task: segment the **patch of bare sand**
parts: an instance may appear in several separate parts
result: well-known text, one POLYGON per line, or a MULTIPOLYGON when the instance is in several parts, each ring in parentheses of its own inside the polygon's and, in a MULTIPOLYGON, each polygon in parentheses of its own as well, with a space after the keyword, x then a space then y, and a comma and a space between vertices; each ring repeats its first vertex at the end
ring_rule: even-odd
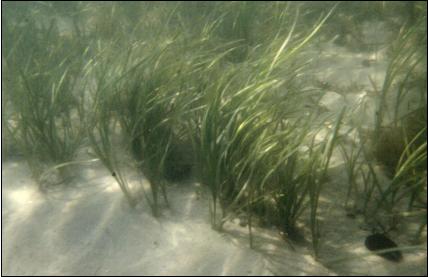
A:
POLYGON ((143 205, 134 210, 129 207, 110 174, 98 165, 87 166, 80 170, 81 175, 70 187, 59 187, 42 194, 30 177, 25 163, 18 161, 5 162, 2 170, 3 188, 2 201, 3 233, 2 262, 4 275, 337 275, 426 275, 426 249, 404 254, 404 262, 394 263, 374 255, 351 259, 331 264, 326 261, 343 257, 368 253, 363 241, 369 232, 360 228, 360 221, 347 218, 342 207, 344 185, 339 173, 333 185, 327 186, 321 202, 322 246, 320 250, 320 261, 315 261, 309 246, 295 246, 293 250, 279 235, 275 229, 254 228, 254 250, 248 247, 248 228, 239 226, 236 221, 226 222, 223 233, 212 230, 209 223, 208 200, 206 193, 195 185, 174 185, 168 189, 172 209, 165 209, 161 218, 155 220, 147 206, 143 205))
POLYGON ((42 194, 31 179, 25 163, 16 160, 4 163, 2 171, 3 187, 2 201, 3 231, 2 263, 4 275, 275 275, 327 275, 333 273, 318 263, 307 253, 293 252, 279 237, 276 231, 257 229, 255 233, 255 250, 250 249, 248 245, 247 229, 232 223, 226 224, 224 233, 216 232, 210 228, 208 209, 208 199, 205 194, 196 194, 194 185, 175 186, 169 187, 170 210, 165 209, 162 217, 156 219, 152 216, 148 207, 143 205, 135 209, 131 209, 126 202, 122 193, 108 172, 98 165, 89 165, 75 170, 80 173, 71 186, 54 188, 42 194))

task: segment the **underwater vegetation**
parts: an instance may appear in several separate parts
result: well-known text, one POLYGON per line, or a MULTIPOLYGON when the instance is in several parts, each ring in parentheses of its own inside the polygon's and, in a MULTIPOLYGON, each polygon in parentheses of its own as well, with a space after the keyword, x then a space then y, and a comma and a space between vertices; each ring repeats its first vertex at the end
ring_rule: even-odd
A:
MULTIPOLYGON (((81 162, 77 157, 79 150, 90 148, 117 183, 131 206, 135 207, 142 201, 149 203, 153 216, 160 217, 164 209, 174 209, 168 202, 168 188, 171 183, 198 182, 209 190, 210 223, 213 229, 221 231, 226 222, 244 214, 248 220, 249 244, 253 247, 252 229, 260 219, 268 226, 275 226, 290 240, 302 240, 301 224, 308 228, 316 257, 322 244, 322 230, 319 219, 320 198, 330 181, 330 166, 333 155, 340 154, 347 178, 347 197, 343 207, 354 215, 362 215, 369 225, 381 222, 390 228, 414 219, 419 224, 414 240, 421 240, 426 223, 426 157, 426 4, 417 2, 400 14, 388 4, 377 3, 352 6, 359 11, 349 15, 349 4, 327 2, 321 6, 308 3, 268 2, 220 2, 126 3, 37 3, 27 4, 11 3, 4 6, 3 35, 6 39, 2 56, 3 81, 2 104, 2 143, 5 153, 19 152, 27 162, 40 186, 46 186, 44 175, 53 168, 68 176, 74 173, 67 166, 81 162), (371 51, 377 47, 387 48, 388 63, 383 84, 372 83, 371 91, 376 108, 371 116, 373 128, 356 124, 351 119, 357 109, 347 106, 334 113, 323 110, 318 103, 326 88, 308 88, 309 68, 314 58, 304 54, 313 43, 333 40, 334 44, 358 51, 371 51), (369 10, 371 18, 383 18, 397 34, 381 46, 364 41, 361 22, 369 10), (148 185, 131 181, 129 171, 138 172, 148 185), (68 18, 68 24, 60 24, 60 17, 68 18)), ((374 251, 397 247, 386 235, 374 233, 366 238, 365 246, 374 251)), ((400 261, 403 255, 397 251, 381 254, 389 260, 400 261)))
POLYGON ((14 25, 6 21, 3 29, 6 35, 12 39, 6 43, 5 54, 2 65, 5 70, 5 87, 14 91, 6 96, 5 105, 11 104, 9 121, 5 123, 6 129, 11 136, 15 138, 19 150, 29 162, 35 178, 40 178, 44 170, 40 165, 40 161, 51 166, 57 165, 71 161, 82 141, 84 130, 82 122, 85 112, 82 103, 85 81, 80 81, 83 75, 84 60, 87 50, 78 42, 62 38, 54 21, 37 29, 35 22, 26 17, 21 24, 14 25), (46 48, 45 43, 51 46, 46 48))
MULTIPOLYGON (((361 210, 367 221, 381 221, 390 227, 396 227, 398 218, 405 222, 413 217, 426 217, 426 188, 427 184, 426 173, 426 84, 426 57, 426 30, 424 33, 426 14, 414 21, 412 25, 406 24, 400 28, 398 35, 391 43, 389 51, 390 59, 384 81, 380 89, 372 82, 377 101, 374 120, 374 129, 366 132, 357 126, 361 142, 369 143, 367 147, 362 144, 345 154, 348 166, 349 187, 348 196, 354 189, 354 195, 358 194, 358 190, 362 189, 363 202, 361 210), (358 189, 354 181, 362 177, 364 185, 358 189), (386 185, 380 181, 386 175, 389 180, 386 185), (380 164, 382 168, 381 172, 375 170, 376 164, 380 164), (357 161, 362 156, 362 165, 357 161)), ((415 240, 419 241, 420 231, 426 225, 426 221, 422 219, 419 223, 421 228, 415 233, 415 240)))

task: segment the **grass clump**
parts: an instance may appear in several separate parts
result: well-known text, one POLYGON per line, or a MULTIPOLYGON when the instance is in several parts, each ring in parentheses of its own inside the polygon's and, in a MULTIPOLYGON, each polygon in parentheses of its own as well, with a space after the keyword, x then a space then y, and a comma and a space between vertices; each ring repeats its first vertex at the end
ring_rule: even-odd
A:
MULTIPOLYGON (((191 132, 195 134, 194 141, 198 179, 210 189, 212 202, 210 206, 211 222, 213 228, 221 230, 224 222, 239 213, 246 213, 249 219, 250 245, 252 245, 251 228, 252 224, 252 216, 270 211, 274 214, 274 222, 290 233, 295 232, 295 225, 305 206, 311 207, 314 244, 317 248, 315 235, 319 232, 316 221, 318 200, 322 185, 325 181, 325 176, 335 139, 330 139, 324 144, 316 145, 312 143, 302 152, 304 138, 308 135, 314 117, 308 116, 302 117, 297 108, 304 96, 304 92, 298 93, 291 70, 295 54, 314 36, 328 16, 327 14, 306 37, 302 37, 296 42, 289 42, 294 30, 294 25, 283 41, 276 40, 258 52, 264 54, 247 59, 246 64, 250 70, 242 73, 237 67, 230 65, 222 72, 222 76, 205 88, 207 101, 199 119, 191 124, 191 132), (272 94, 280 93, 280 89, 286 90, 282 105, 277 104, 277 99, 271 99, 272 94), (278 76, 289 76, 285 79, 278 76)), ((333 137, 337 136, 341 115, 335 128, 333 137)), ((294 24, 299 16, 297 11, 294 24)))
POLYGON ((416 236, 420 236, 422 230, 426 224, 426 220, 419 220, 421 214, 426 215, 426 99, 426 50, 426 33, 421 32, 424 28, 426 14, 412 24, 403 24, 396 38, 391 44, 389 51, 391 58, 382 87, 378 90, 373 83, 377 104, 374 115, 374 130, 366 132, 368 136, 358 126, 359 144, 348 150, 342 149, 344 153, 350 186, 348 192, 348 196, 353 190, 356 199, 361 198, 363 203, 362 207, 358 208, 365 216, 366 221, 372 224, 379 222, 391 228, 407 221, 416 221, 420 226, 416 236), (376 163, 382 165, 382 170, 377 170, 376 163))
MULTIPOLYGON (((14 93, 8 95, 8 99, 12 105, 10 111, 13 116, 13 120, 9 126, 14 138, 17 142, 20 151, 25 157, 29 164, 34 176, 38 180, 40 185, 45 185, 40 178, 46 166, 52 166, 72 161, 83 139, 85 112, 83 108, 83 91, 86 83, 82 80, 83 76, 84 56, 86 52, 80 45, 69 46, 71 41, 61 35, 54 21, 47 25, 37 26, 30 16, 18 24, 5 24, 4 31, 19 38, 6 47, 6 54, 4 67, 15 85, 14 93)), ((66 168, 60 167, 60 173, 64 173, 66 168)))
MULTIPOLYGON (((101 121, 113 121, 121 126, 117 130, 127 151, 134 161, 134 165, 144 176, 148 181, 150 188, 148 193, 142 186, 144 196, 148 201, 155 216, 160 216, 160 198, 169 206, 166 192, 167 180, 181 177, 180 175, 190 170, 193 162, 193 157, 191 153, 183 153, 185 145, 189 145, 189 139, 186 135, 183 117, 192 110, 192 105, 198 98, 192 78, 193 74, 197 75, 201 66, 197 63, 201 57, 196 55, 196 60, 187 59, 188 54, 183 46, 183 38, 176 38, 168 41, 159 48, 157 44, 158 40, 148 40, 146 44, 131 44, 123 56, 113 63, 107 60, 97 77, 100 89, 96 92, 95 103, 102 111, 107 109, 106 116, 95 120, 95 126, 99 125, 101 121), (110 64, 111 70, 105 65, 110 64), (172 168, 176 172, 169 172, 172 168), (176 54, 181 52, 182 56, 176 54)), ((129 195, 128 188, 124 184, 123 189, 129 195)))

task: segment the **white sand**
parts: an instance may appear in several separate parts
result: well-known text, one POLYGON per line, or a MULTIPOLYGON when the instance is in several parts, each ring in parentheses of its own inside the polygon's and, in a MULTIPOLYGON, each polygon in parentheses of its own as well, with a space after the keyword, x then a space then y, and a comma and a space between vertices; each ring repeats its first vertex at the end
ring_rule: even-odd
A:
POLYGON ((9 161, 4 163, 2 171, 3 187, 3 239, 2 258, 4 275, 272 275, 276 272, 287 275, 318 274, 327 275, 329 271, 313 260, 309 254, 292 252, 274 231, 266 231, 256 237, 257 250, 250 250, 248 244, 247 229, 233 223, 226 225, 225 232, 221 233, 212 230, 209 223, 208 202, 206 196, 198 197, 194 185, 173 186, 168 190, 173 209, 165 211, 163 216, 157 220, 151 216, 149 207, 138 207, 135 211, 129 207, 113 178, 99 166, 93 165, 80 168, 81 177, 77 187, 63 187, 44 193, 39 192, 36 185, 29 177, 29 170, 22 161, 9 161))
MULTIPOLYGON (((4 275, 334 275, 338 274, 357 275, 407 275, 423 275, 427 273, 426 258, 426 249, 404 254, 404 261, 400 263, 389 262, 377 256, 357 258, 330 265, 330 270, 325 267, 326 261, 352 255, 368 253, 363 241, 370 232, 360 229, 358 220, 351 220, 345 216, 343 208, 343 192, 347 189, 337 181, 333 182, 331 187, 327 188, 321 200, 321 219, 323 235, 323 244, 321 248, 321 262, 316 262, 312 257, 310 246, 292 248, 283 240, 275 229, 255 229, 255 249, 249 249, 247 228, 239 226, 237 221, 227 223, 223 233, 212 230, 209 223, 208 194, 194 184, 171 186, 168 190, 172 208, 163 210, 163 215, 158 219, 153 218, 148 207, 143 205, 134 209, 130 208, 113 178, 97 163, 73 168, 81 176, 72 181, 73 186, 49 189, 46 193, 41 193, 31 178, 25 162, 11 159, 3 164, 2 173, 3 186, 2 203, 3 232, 2 261, 4 275)), ((336 180, 344 180, 338 172, 336 180)))

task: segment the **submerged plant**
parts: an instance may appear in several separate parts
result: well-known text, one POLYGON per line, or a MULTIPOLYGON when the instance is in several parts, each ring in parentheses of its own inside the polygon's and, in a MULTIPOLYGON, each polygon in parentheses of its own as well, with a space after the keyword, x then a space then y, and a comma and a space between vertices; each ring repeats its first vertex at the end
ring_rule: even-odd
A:
MULTIPOLYGON (((45 167, 70 162, 74 157, 76 152, 82 141, 84 133, 84 126, 83 91, 85 86, 83 69, 85 63, 84 59, 87 48, 80 52, 78 46, 71 52, 68 40, 60 35, 55 21, 51 21, 49 26, 34 26, 31 22, 21 25, 7 25, 6 30, 10 32, 17 31, 23 40, 18 40, 7 48, 7 55, 5 61, 10 74, 15 74, 16 90, 10 97, 13 109, 16 114, 14 135, 17 140, 20 150, 25 156, 36 179, 40 177, 45 167), (51 46, 48 50, 45 44, 51 46), (28 48, 30 42, 32 47, 28 48)), ((59 171, 64 171, 64 167, 59 171)))
POLYGON ((88 135, 91 147, 96 155, 114 178, 120 187, 131 207, 135 207, 139 201, 139 194, 134 191, 132 191, 128 183, 126 176, 123 171, 117 147, 115 145, 117 141, 117 120, 111 113, 113 107, 112 98, 108 98, 108 96, 103 96, 103 98, 97 100, 98 105, 94 107, 95 110, 92 116, 92 119, 88 125, 88 135))
MULTIPOLYGON (((210 189, 212 201, 210 205, 211 223, 213 228, 220 229, 225 221, 240 212, 247 213, 249 221, 250 243, 252 247, 252 216, 265 209, 264 205, 270 202, 276 202, 277 223, 291 233, 299 216, 307 202, 311 206, 313 233, 317 232, 316 219, 317 203, 336 138, 328 140, 322 147, 312 147, 305 154, 299 153, 303 139, 307 134, 312 118, 305 115, 304 120, 299 120, 299 114, 295 105, 301 101, 302 94, 298 94, 293 86, 294 75, 289 68, 282 70, 282 64, 291 60, 316 33, 328 16, 322 19, 311 32, 296 43, 290 42, 298 16, 297 11, 294 23, 287 37, 279 44, 277 40, 265 47, 266 56, 247 60, 248 66, 258 73, 247 71, 240 75, 232 65, 223 71, 223 76, 206 88, 208 101, 200 120, 193 123, 190 128, 195 134, 194 143, 199 181, 210 189), (285 88, 284 105, 279 105, 272 100, 272 94, 279 93, 279 88, 285 88), (290 78, 285 80, 279 78, 280 74, 287 76, 287 72, 290 78), (272 52, 273 47, 277 47, 276 51, 272 52), (305 156, 303 163, 301 157, 305 156)), ((341 115, 335 128, 333 137, 337 136, 341 115)))
MULTIPOLYGON (((378 89, 373 85, 376 95, 376 109, 374 115, 374 130, 364 131, 358 125, 359 143, 347 150, 342 146, 350 182, 349 191, 354 190, 354 202, 362 200, 363 204, 359 209, 364 215, 367 222, 381 219, 392 227, 402 222, 408 217, 426 214, 426 188, 427 184, 426 173, 426 70, 426 51, 422 50, 426 48, 426 33, 421 32, 424 28, 423 18, 419 18, 413 25, 404 24, 397 37, 390 45, 391 58, 382 87, 378 89), (376 162, 382 165, 382 170, 377 170, 376 162)), ((422 230, 426 225, 426 219, 419 220, 420 228, 415 236, 420 236, 422 230)))
MULTIPOLYGON (((134 49, 135 53, 129 52, 128 57, 143 53, 136 63, 125 64, 121 76, 112 88, 113 93, 118 105, 116 111, 127 146, 138 168, 144 175, 150 183, 150 196, 149 201, 154 215, 159 216, 159 201, 161 196, 169 206, 166 190, 169 169, 180 166, 173 161, 179 162, 177 148, 186 138, 183 119, 192 109, 192 105, 199 97, 194 90, 194 76, 199 70, 199 58, 196 54, 193 58, 184 60, 188 50, 184 48, 182 38, 177 38, 160 47, 134 49), (177 57, 177 52, 182 52, 184 57, 177 57)), ((192 164, 192 157, 188 155, 188 162, 192 164)), ((195 43, 196 48, 199 43, 195 43)))

